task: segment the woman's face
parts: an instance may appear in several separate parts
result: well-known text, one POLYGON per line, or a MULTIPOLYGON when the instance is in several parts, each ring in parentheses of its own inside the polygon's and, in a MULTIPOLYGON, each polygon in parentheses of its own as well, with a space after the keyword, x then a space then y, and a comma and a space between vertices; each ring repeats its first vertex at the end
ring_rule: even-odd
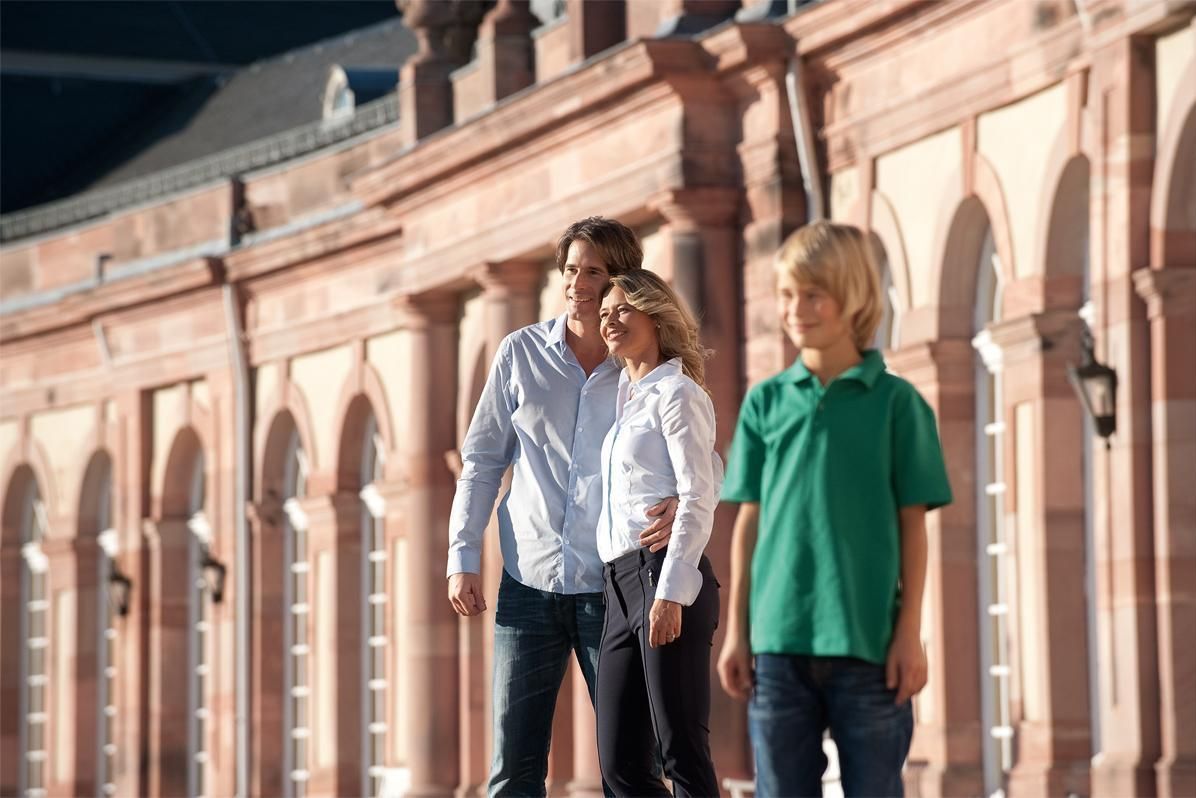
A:
POLYGON ((655 323, 650 316, 636 309, 629 303, 623 290, 617 286, 611 288, 603 300, 600 311, 601 333, 612 355, 633 360, 644 360, 644 356, 659 348, 655 323))

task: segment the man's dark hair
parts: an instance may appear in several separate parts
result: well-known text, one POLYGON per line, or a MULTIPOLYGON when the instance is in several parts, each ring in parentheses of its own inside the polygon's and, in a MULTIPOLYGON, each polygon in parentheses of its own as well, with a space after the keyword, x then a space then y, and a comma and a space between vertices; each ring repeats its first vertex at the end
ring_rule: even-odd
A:
POLYGON ((642 269, 643 253, 639 239, 631 229, 618 221, 598 216, 592 216, 574 223, 567 228, 558 241, 556 247, 556 261, 558 269, 563 272, 571 242, 578 240, 585 241, 594 247, 612 276, 642 269))

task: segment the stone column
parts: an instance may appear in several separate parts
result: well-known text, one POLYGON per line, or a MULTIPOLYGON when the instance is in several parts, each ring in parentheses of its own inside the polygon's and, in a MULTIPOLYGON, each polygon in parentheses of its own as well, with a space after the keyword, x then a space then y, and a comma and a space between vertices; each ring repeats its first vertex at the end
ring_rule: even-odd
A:
POLYGON ((917 388, 936 413, 954 499, 953 504, 927 515, 928 559, 922 629, 929 665, 927 688, 916 698, 916 728, 905 776, 909 794, 925 796, 983 795, 982 742, 988 733, 981 721, 977 564, 982 556, 977 545, 975 377, 975 357, 970 340, 957 338, 914 344, 890 353, 889 366, 917 388))
MULTIPOLYGON (((85 734, 81 730, 96 730, 98 722, 98 657, 99 612, 98 605, 99 547, 95 537, 50 538, 43 540, 42 549, 48 561, 46 576, 47 596, 50 600, 49 623, 49 641, 46 653, 48 716, 44 746, 49 755, 44 773, 47 794, 65 796, 96 793, 98 754, 95 732, 85 734)), ((72 519, 60 519, 54 523, 53 528, 72 531, 78 527, 72 519)))
POLYGON ((148 655, 145 696, 147 717, 146 751, 148 795, 154 798, 169 798, 187 795, 189 759, 188 735, 191 719, 188 713, 188 693, 191 674, 189 655, 189 599, 196 577, 190 560, 189 545, 192 534, 184 519, 163 519, 155 522, 147 520, 144 527, 148 575, 148 655))
MULTIPOLYGON (((715 352, 706 363, 706 379, 717 415, 716 450, 725 458, 730 447, 739 411, 741 365, 739 336, 742 328, 739 294, 734 288, 739 279, 738 238, 737 224, 742 195, 738 188, 707 187, 668 191, 649 199, 649 207, 664 218, 662 256, 659 263, 645 263, 646 267, 670 279, 672 285, 698 317, 703 345, 715 352)), ((711 736, 712 756, 728 776, 747 777, 753 770, 746 745, 747 725, 743 705, 721 691, 713 666, 721 647, 725 622, 716 634, 712 660, 711 714, 723 722, 720 732, 711 736)), ((730 575, 730 539, 737 507, 721 504, 716 511, 714 531, 706 552, 718 577, 727 585, 730 575)))
POLYGON ((399 91, 401 140, 405 146, 412 146, 420 139, 454 123, 451 72, 469 61, 482 10, 481 0, 396 0, 406 26, 415 32, 420 49, 409 58, 400 71, 399 91))
POLYGON ((115 517, 118 523, 119 551, 118 559, 121 569, 132 581, 129 614, 124 618, 118 618, 116 727, 117 758, 115 780, 118 795, 149 795, 148 764, 142 750, 148 735, 149 622, 151 602, 148 540, 143 522, 148 505, 148 475, 150 466, 151 412, 148 394, 135 389, 117 395, 119 434, 118 451, 113 453, 115 517))
MULTIPOLYGON (((20 788, 19 779, 20 763, 24 755, 21 744, 21 690, 23 641, 22 626, 24 565, 21 536, 18 519, 5 518, 0 544, 0 677, 3 681, 0 685, 0 795, 18 795, 20 788)), ((11 505, 17 505, 22 498, 9 496, 5 500, 11 505)))
POLYGON ((1090 731, 1087 614, 1085 578, 1085 494, 1083 470, 1084 430, 1080 408, 1067 376, 1067 364, 1077 362, 1083 321, 1072 310, 1042 312, 988 326, 990 342, 1001 350, 1005 436, 1005 519, 1012 575, 1008 604, 1013 654, 1013 720, 1017 753, 1009 778, 1009 794, 1043 796, 1089 793, 1090 731))
POLYGON ((1196 362, 1191 345, 1196 341, 1196 269, 1142 269, 1133 276, 1138 294, 1146 301, 1151 333, 1152 418, 1155 598, 1157 614, 1161 755, 1155 767, 1159 796, 1196 795, 1196 707, 1192 681, 1196 674, 1196 643, 1191 635, 1196 626, 1196 491, 1192 491, 1192 464, 1196 462, 1196 362))
POLYGON ((442 796, 451 794, 459 781, 458 747, 459 743, 458 685, 452 674, 458 673, 458 620, 446 598, 445 575, 447 560, 446 530, 455 485, 444 455, 456 447, 455 409, 459 304, 455 295, 425 295, 400 298, 398 307, 409 342, 410 361, 406 364, 410 420, 397 445, 406 472, 405 521, 408 566, 403 580, 407 621, 403 644, 408 689, 404 719, 411 785, 408 795, 442 796))
POLYGON ((1153 44, 1147 39, 1124 38, 1094 52, 1090 96, 1101 100, 1091 105, 1094 143, 1091 229, 1106 232, 1092 238, 1090 258, 1091 289, 1096 311, 1093 327, 1098 358, 1118 372, 1117 429, 1109 450, 1094 446, 1093 467, 1097 588, 1097 626, 1101 735, 1093 765, 1093 795, 1099 798, 1157 793, 1154 765, 1160 757, 1160 706, 1154 572, 1155 550, 1153 508, 1150 397, 1150 338, 1145 306, 1135 294, 1131 273, 1150 264, 1149 210, 1153 167, 1154 107, 1153 44))
MULTIPOLYGON (((495 613, 502 563, 497 524, 492 519, 484 536, 482 564, 483 591, 489 610, 479 618, 460 619, 461 781, 457 795, 472 795, 485 790, 489 771, 492 740, 492 687, 495 613)), ((492 362, 501 341, 508 333, 537 321, 539 313, 539 291, 544 279, 544 263, 536 261, 508 261, 499 263, 485 263, 474 271, 473 278, 483 290, 487 365, 492 362)), ((505 479, 498 497, 504 494, 508 484, 505 479)), ((463 439, 466 431, 458 429, 458 438, 463 439)))
POLYGON ((274 796, 282 794, 288 774, 283 773, 285 733, 284 722, 285 703, 289 698, 285 693, 285 665, 288 654, 284 649, 287 612, 284 602, 286 573, 283 565, 285 556, 283 508, 277 498, 272 497, 249 507, 250 591, 250 678, 249 725, 250 729, 249 792, 251 796, 274 796))
POLYGON ((741 391, 789 366, 797 355, 779 326, 775 295, 774 258, 785 238, 806 221, 806 211, 785 86, 785 65, 792 45, 777 41, 772 59, 762 51, 759 66, 751 67, 725 83, 739 101, 738 118, 753 118, 753 125, 743 127, 743 140, 737 146, 742 174, 744 197, 742 216, 742 333, 745 383, 741 391))
POLYGON ((311 746, 309 753, 311 776, 309 788, 314 795, 361 795, 367 791, 362 783, 363 705, 363 653, 362 540, 360 499, 355 492, 343 491, 301 499, 300 506, 308 520, 308 559, 312 569, 309 576, 311 701, 310 705, 311 746))

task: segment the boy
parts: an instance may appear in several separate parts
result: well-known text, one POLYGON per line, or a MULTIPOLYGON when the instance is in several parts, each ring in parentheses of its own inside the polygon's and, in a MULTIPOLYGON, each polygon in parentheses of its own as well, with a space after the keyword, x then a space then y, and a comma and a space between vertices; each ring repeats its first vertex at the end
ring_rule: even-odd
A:
POLYGON ((838 746, 843 787, 847 796, 897 796, 903 793, 901 772, 913 732, 911 698, 926 685, 927 665, 919 634, 927 551, 925 513, 952 501, 932 411, 910 383, 886 372, 881 354, 869 348, 882 313, 879 283, 864 235, 854 227, 818 221, 795 232, 783 245, 776 260, 778 305, 782 326, 801 354, 795 365, 751 389, 742 406, 722 495, 724 500, 741 503, 733 534, 731 594, 728 629, 717 670, 725 690, 740 699, 750 696, 749 717, 759 797, 821 795, 822 737, 828 727, 838 746))

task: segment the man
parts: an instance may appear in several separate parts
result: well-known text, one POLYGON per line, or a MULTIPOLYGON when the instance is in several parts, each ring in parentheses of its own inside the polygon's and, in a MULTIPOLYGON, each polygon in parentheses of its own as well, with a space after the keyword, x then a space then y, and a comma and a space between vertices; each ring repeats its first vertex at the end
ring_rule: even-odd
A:
MULTIPOLYGON (((486 611, 480 576, 482 540, 506 468, 513 465, 512 486, 498 507, 498 518, 504 567, 496 612, 494 685, 494 749, 489 785, 489 796, 544 796, 553 711, 571 651, 576 655, 592 698, 603 622, 603 563, 597 552, 596 529, 602 506, 600 463, 601 445, 614 420, 619 373, 599 332, 599 307, 611 276, 642 268, 642 249, 635 233, 617 221, 592 216, 570 226, 557 242, 556 262, 564 278, 565 314, 515 331, 502 340, 462 449, 462 468, 450 518, 448 594, 455 611, 466 617, 486 611)), ((658 519, 641 535, 641 542, 657 551, 666 544, 677 500, 668 498, 647 511, 658 519)))

